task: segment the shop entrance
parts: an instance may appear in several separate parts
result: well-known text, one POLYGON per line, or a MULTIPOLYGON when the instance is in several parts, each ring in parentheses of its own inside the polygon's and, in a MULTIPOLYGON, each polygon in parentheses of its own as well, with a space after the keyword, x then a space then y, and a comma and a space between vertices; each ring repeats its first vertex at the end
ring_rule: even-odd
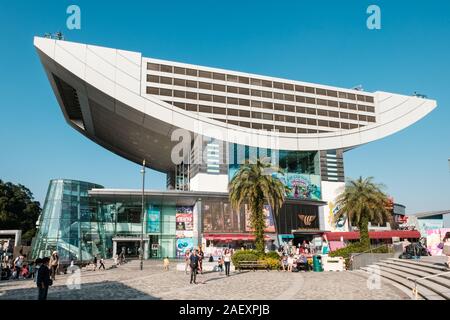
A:
POLYGON ((128 259, 134 259, 139 258, 139 254, 140 242, 138 241, 117 241, 117 254, 119 254, 119 255, 123 252, 125 253, 125 257, 128 259))

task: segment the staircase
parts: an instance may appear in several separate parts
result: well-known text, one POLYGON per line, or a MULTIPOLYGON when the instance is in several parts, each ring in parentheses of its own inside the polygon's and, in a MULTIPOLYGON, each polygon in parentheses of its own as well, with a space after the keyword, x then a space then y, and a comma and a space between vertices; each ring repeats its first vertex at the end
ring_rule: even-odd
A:
POLYGON ((362 268, 355 272, 363 273, 367 275, 379 274, 384 281, 396 287, 406 293, 414 300, 416 297, 413 290, 417 288, 417 299, 434 300, 450 300, 450 270, 441 263, 428 259, 423 261, 417 260, 410 260, 390 258, 362 268))

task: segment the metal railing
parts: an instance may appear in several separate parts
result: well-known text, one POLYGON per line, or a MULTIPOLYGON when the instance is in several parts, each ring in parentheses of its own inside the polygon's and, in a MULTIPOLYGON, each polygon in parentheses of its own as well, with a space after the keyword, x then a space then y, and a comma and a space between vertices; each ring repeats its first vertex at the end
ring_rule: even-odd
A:
POLYGON ((359 256, 363 254, 369 253, 373 253, 374 250, 378 250, 378 249, 386 247, 388 248, 388 252, 386 253, 392 253, 393 244, 384 244, 380 246, 373 247, 369 249, 359 253, 351 254, 349 262, 349 269, 352 270, 353 268, 353 264, 354 258, 359 256))
POLYGON ((428 279, 442 276, 446 274, 450 274, 450 271, 446 271, 441 273, 423 277, 417 278, 419 277, 408 277, 405 279, 409 280, 414 281, 414 286, 412 290, 412 293, 415 300, 417 300, 419 295, 418 289, 417 286, 418 282, 428 279))

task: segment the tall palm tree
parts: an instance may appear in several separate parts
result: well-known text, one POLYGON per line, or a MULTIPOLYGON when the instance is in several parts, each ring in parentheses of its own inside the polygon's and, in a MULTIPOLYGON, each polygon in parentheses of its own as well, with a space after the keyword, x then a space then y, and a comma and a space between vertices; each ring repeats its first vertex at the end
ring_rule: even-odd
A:
POLYGON ((247 161, 242 165, 229 184, 229 196, 232 207, 236 210, 240 210, 242 203, 248 204, 250 212, 250 224, 254 232, 256 240, 256 248, 259 252, 264 253, 264 236, 265 220, 263 210, 266 203, 270 205, 275 215, 284 202, 286 194, 289 190, 281 180, 271 173, 284 174, 281 170, 272 166, 268 163, 259 159, 254 164, 247 161))
POLYGON ((346 215, 351 223, 358 227, 360 234, 360 243, 367 248, 370 247, 370 242, 368 228, 369 222, 379 223, 392 222, 392 216, 387 207, 389 199, 387 195, 382 190, 383 186, 373 182, 373 177, 364 178, 360 177, 358 179, 347 181, 344 191, 337 197, 336 206, 338 209, 334 217, 336 221, 346 215))

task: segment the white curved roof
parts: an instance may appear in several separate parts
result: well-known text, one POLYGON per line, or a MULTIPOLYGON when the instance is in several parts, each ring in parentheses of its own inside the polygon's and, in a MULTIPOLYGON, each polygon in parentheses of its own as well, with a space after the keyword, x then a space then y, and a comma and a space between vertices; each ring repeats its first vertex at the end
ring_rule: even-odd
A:
MULTIPOLYGON (((111 142, 104 138, 100 142, 96 136, 96 126, 101 127, 91 115, 92 108, 83 107, 94 101, 105 109, 134 123, 152 130, 158 130, 161 135, 169 136, 176 127, 228 142, 264 148, 272 148, 284 150, 320 150, 349 148, 370 142, 387 136, 401 130, 422 118, 436 107, 436 101, 412 96, 408 96, 379 91, 371 93, 363 92, 373 97, 375 122, 367 123, 355 129, 333 129, 329 132, 317 133, 286 133, 258 130, 225 123, 201 114, 181 109, 166 102, 160 97, 146 93, 147 62, 165 62, 161 60, 145 58, 140 53, 39 37, 35 37, 34 42, 55 91, 59 91, 51 78, 55 74, 76 89, 81 106, 84 124, 76 129, 106 147, 117 153, 123 152, 114 142, 115 137, 111 135, 111 142)), ((362 92, 346 89, 268 77, 256 76, 259 78, 346 92, 357 94, 362 92)), ((200 67, 211 72, 224 72, 235 75, 254 76, 249 74, 212 68, 200 67)), ((67 114, 60 96, 56 94, 67 120, 67 114)), ((188 64, 170 63, 174 66, 183 67, 196 67, 188 64)))

